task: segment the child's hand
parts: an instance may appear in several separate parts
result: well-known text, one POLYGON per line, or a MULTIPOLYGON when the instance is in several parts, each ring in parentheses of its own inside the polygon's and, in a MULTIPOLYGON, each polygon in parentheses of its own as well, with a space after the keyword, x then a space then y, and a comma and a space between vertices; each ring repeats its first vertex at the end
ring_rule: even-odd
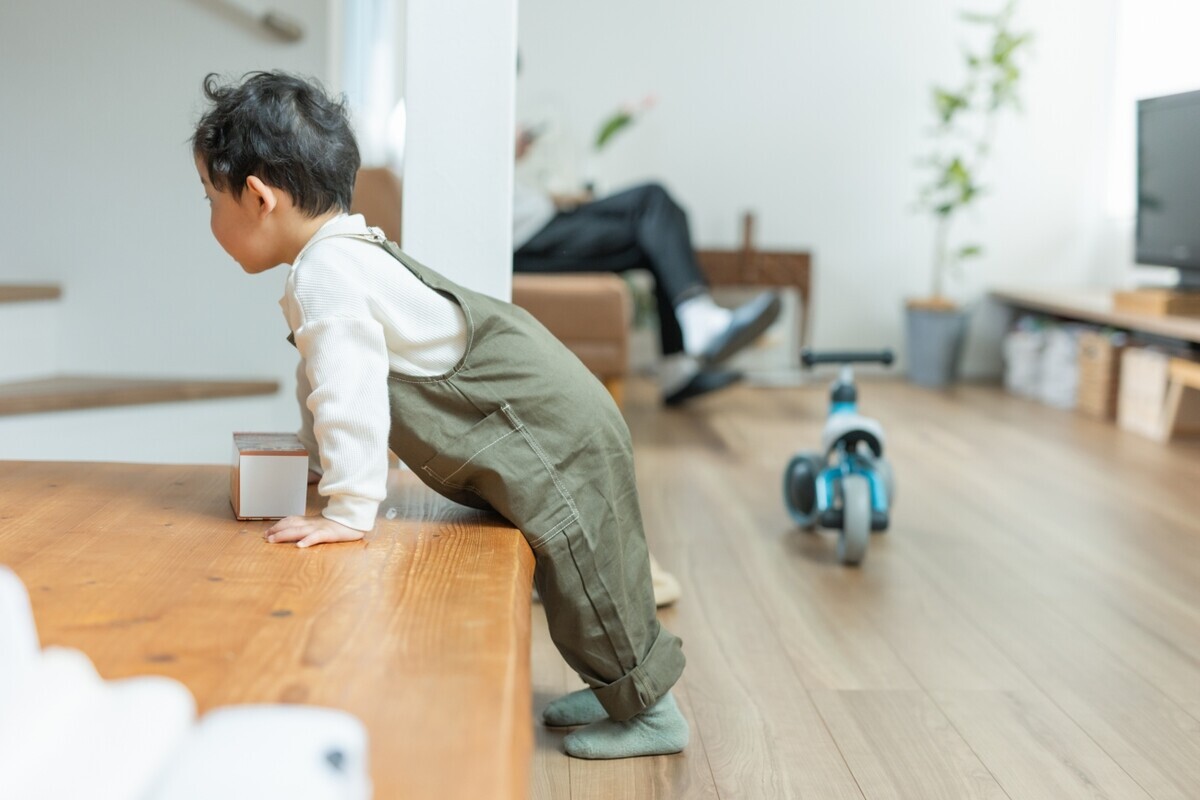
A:
POLYGON ((297 546, 302 548, 321 543, 358 541, 363 538, 366 533, 348 527, 319 515, 314 516, 290 516, 281 520, 266 531, 265 540, 271 543, 297 542, 297 546))

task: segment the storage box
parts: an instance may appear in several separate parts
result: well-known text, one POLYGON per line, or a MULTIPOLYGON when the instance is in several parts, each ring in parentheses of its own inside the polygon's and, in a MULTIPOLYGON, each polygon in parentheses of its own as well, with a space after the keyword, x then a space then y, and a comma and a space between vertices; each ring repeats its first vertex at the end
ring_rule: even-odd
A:
POLYGON ((1165 353, 1145 348, 1129 347, 1123 353, 1121 358, 1117 421, 1121 428, 1161 441, 1165 436, 1164 413, 1169 377, 1170 356, 1165 353))
POLYGON ((1047 405, 1065 409, 1074 408, 1077 398, 1078 372, 1078 340, 1080 328, 1074 325, 1063 325, 1053 327, 1046 331, 1039 372, 1037 398, 1047 405))
POLYGON ((1078 343, 1078 382, 1076 407, 1082 414, 1099 419, 1111 420, 1116 418, 1120 376, 1121 356, 1125 348, 1126 340, 1125 335, 1089 331, 1081 334, 1078 343))
POLYGON ((233 433, 233 459, 231 481, 231 500, 235 516, 240 520, 263 519, 276 519, 305 513, 306 507, 308 464, 308 453, 294 433, 233 433))
POLYGON ((1046 338, 1044 330, 1015 330, 1006 335, 1003 344, 1003 351, 1005 364, 1004 383, 1007 390, 1015 394, 1027 397, 1037 397, 1040 389, 1042 352, 1045 346, 1046 338))

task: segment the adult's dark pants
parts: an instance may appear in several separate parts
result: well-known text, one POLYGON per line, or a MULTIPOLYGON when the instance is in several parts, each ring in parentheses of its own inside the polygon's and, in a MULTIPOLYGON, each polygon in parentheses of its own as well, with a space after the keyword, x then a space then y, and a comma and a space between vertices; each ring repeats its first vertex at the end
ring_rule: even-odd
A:
POLYGON ((646 269, 653 274, 663 354, 669 355, 683 351, 683 337, 674 308, 682 301, 706 291, 707 287, 692 249, 688 220, 684 212, 661 185, 650 183, 636 187, 558 214, 528 242, 514 253, 514 271, 535 273, 558 272, 621 272, 632 269, 646 269))

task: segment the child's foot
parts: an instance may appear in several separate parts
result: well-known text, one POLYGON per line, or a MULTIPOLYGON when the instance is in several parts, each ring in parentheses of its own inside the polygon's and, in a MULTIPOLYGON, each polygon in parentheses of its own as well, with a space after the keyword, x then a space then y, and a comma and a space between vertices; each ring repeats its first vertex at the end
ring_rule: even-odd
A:
POLYGON ((567 735, 564 739, 564 747, 567 754, 576 758, 595 759, 607 759, 670 754, 682 751, 689 741, 689 728, 671 693, 667 693, 653 706, 637 716, 622 722, 605 719, 588 725, 567 735))
POLYGON ((581 689, 558 698, 549 703, 543 711, 543 720, 546 725, 552 727, 567 727, 591 724, 607 718, 607 714, 591 689, 581 689))

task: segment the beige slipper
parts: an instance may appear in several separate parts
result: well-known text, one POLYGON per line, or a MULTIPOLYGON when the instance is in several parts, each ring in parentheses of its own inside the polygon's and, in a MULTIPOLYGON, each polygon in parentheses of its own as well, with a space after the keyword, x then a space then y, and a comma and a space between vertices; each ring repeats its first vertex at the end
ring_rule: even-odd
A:
POLYGON ((651 553, 650 556, 650 568, 654 595, 656 606, 660 608, 670 606, 678 600, 681 594, 681 588, 677 579, 671 574, 663 569, 651 553))

